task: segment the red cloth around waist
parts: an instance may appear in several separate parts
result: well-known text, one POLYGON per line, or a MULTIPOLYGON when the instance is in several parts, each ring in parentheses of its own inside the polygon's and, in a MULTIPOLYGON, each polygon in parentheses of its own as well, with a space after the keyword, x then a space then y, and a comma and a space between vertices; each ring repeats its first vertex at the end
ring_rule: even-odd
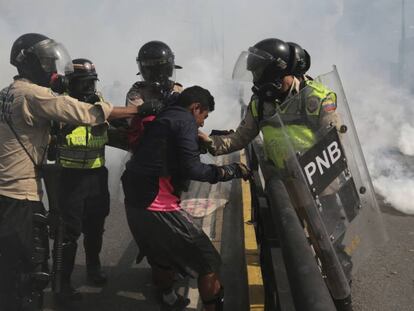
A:
POLYGON ((171 177, 159 177, 159 190, 158 194, 154 200, 151 204, 147 209, 151 211, 159 211, 166 212, 177 211, 181 209, 180 204, 180 198, 173 194, 174 189, 171 183, 171 177))

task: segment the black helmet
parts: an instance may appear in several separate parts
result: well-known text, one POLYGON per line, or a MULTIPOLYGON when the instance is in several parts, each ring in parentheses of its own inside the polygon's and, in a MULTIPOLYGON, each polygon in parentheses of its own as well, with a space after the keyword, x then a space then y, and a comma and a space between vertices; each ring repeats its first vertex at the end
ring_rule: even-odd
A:
POLYGON ((68 91, 69 95, 78 99, 82 101, 88 102, 90 97, 96 95, 96 81, 99 80, 95 67, 92 61, 82 58, 72 60, 74 71, 71 73, 66 75, 68 79, 68 91))
POLYGON ((276 81, 280 80, 285 76, 291 74, 290 70, 294 64, 294 50, 285 42, 281 40, 273 38, 268 38, 257 43, 246 51, 242 52, 235 65, 233 73, 233 79, 238 80, 246 80, 252 82, 256 85, 261 85, 265 83, 273 83, 276 81))
POLYGON ((18 69, 19 75, 30 80, 35 83, 44 86, 49 86, 50 78, 53 73, 64 74, 73 71, 73 69, 70 57, 64 46, 43 35, 35 33, 29 33, 21 36, 15 41, 12 47, 10 57, 10 63, 18 69))
POLYGON ((247 70, 251 71, 253 75, 253 82, 256 84, 260 84, 274 81, 281 78, 289 73, 289 69, 292 63, 291 50, 287 43, 279 39, 269 38, 271 39, 266 39, 259 42, 249 49, 250 54, 247 60, 247 70))
POLYGON ((175 65, 174 59, 174 55, 172 51, 168 45, 163 42, 159 41, 150 41, 143 45, 140 49, 136 59, 140 72, 138 73, 142 75, 144 81, 154 83, 154 82, 163 84, 170 80, 174 80, 174 69, 179 69, 183 67, 175 65))
POLYGON ((293 63, 291 70, 291 74, 292 74, 299 77, 304 75, 309 69, 311 64, 311 60, 310 56, 306 50, 304 49, 299 45, 293 42, 287 42, 291 49, 293 49, 295 57, 293 63))
POLYGON ((246 51, 241 53, 233 71, 233 79, 252 81, 254 85, 252 89, 254 93, 264 100, 273 100, 279 97, 283 90, 283 86, 282 82, 284 77, 292 74, 291 70, 295 60, 294 50, 285 42, 281 40, 273 38, 268 38, 257 43, 246 51))

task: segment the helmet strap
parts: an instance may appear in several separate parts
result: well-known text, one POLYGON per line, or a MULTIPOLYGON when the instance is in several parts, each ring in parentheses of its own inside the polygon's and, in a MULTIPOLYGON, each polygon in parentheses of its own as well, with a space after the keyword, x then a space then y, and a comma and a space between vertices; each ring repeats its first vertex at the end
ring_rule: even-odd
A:
POLYGON ((259 97, 260 100, 267 101, 273 101, 281 97, 282 83, 282 79, 278 79, 273 82, 269 82, 259 85, 254 85, 252 88, 252 92, 259 97))

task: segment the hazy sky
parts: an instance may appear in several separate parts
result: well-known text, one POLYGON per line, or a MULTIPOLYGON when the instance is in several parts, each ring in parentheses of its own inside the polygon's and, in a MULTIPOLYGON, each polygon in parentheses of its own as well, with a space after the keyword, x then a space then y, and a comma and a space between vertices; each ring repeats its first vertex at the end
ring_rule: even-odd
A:
MULTIPOLYGON (((95 62, 104 94, 118 104, 123 104, 126 91, 136 79, 137 67, 135 60, 139 47, 149 40, 161 40, 170 45, 176 55, 176 62, 185 68, 177 72, 177 80, 187 85, 200 84, 211 89, 217 100, 217 109, 208 120, 208 127, 235 127, 239 121, 237 97, 237 89, 231 79, 231 71, 239 53, 263 38, 274 37, 299 43, 308 50, 312 57, 311 76, 330 71, 332 64, 337 64, 372 172, 376 180, 383 183, 377 185, 379 192, 388 197, 405 197, 409 203, 414 201, 414 190, 403 193, 391 187, 398 181, 414 189, 413 173, 409 170, 393 170, 399 173, 384 173, 384 161, 379 161, 378 150, 397 150, 407 156, 412 148, 413 140, 403 138, 414 129, 414 103, 412 97, 403 88, 395 89, 390 83, 391 64, 397 61, 401 26, 401 2, 397 0, 259 0, 255 1, 247 0, 195 0, 113 1, 97 0, 45 1, 0 0, 0 85, 7 86, 16 71, 9 63, 10 48, 15 39, 23 33, 36 32, 45 34, 64 44, 73 58, 86 57, 95 62)), ((406 0, 407 35, 414 36, 414 1, 406 0)), ((403 210, 414 213, 414 207, 392 202, 403 210)), ((395 167, 399 162, 392 162, 395 167)))

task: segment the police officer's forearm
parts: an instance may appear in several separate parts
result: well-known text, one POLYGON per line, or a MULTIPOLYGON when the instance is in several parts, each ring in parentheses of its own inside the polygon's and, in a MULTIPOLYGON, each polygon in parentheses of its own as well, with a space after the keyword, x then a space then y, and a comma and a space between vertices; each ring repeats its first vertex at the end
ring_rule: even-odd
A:
POLYGON ((214 135, 210 136, 211 142, 210 146, 208 148, 209 152, 214 155, 218 155, 227 154, 236 151, 240 150, 248 145, 259 133, 259 128, 257 124, 249 110, 247 111, 245 118, 241 122, 235 132, 231 133, 227 135, 214 135))
POLYGON ((135 106, 129 106, 125 107, 113 107, 113 109, 110 114, 108 118, 108 120, 124 118, 128 118, 132 117, 138 113, 139 107, 135 106))
POLYGON ((240 150, 248 145, 251 139, 245 139, 249 137, 241 135, 237 132, 231 134, 227 135, 214 136, 210 136, 211 142, 212 140, 211 147, 207 150, 211 153, 216 156, 231 153, 240 150))

